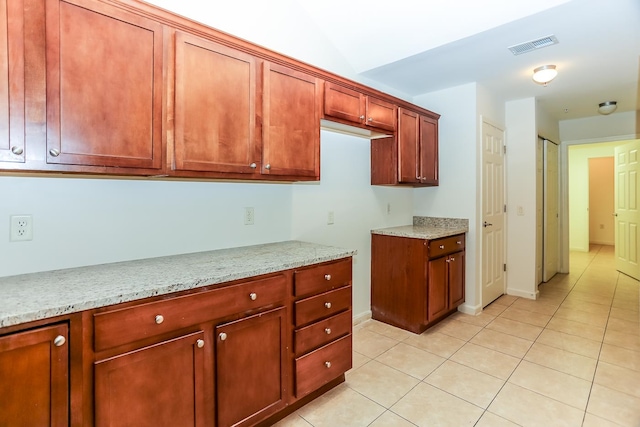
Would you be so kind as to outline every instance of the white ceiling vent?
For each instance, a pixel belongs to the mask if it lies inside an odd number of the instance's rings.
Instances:
[[[512,46],[508,48],[514,55],[518,55],[549,46],[554,45],[559,43],[557,39],[554,35],[550,35],[538,39]]]

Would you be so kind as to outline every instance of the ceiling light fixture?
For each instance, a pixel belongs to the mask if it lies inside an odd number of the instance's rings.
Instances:
[[[537,83],[542,85],[547,86],[547,83],[554,79],[557,75],[556,65],[544,65],[534,69],[533,76],[533,80]]]
[[[599,104],[598,108],[598,112],[601,114],[606,115],[613,113],[617,108],[617,102],[615,101],[607,101]]]

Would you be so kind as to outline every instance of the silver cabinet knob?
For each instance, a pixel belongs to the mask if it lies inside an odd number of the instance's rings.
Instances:
[[[255,301],[257,298],[257,294],[255,293],[250,293],[250,295],[249,296],[252,301]]]
[[[328,309],[330,309],[332,306],[331,302],[325,302],[324,306]]]
[[[57,149],[53,148],[49,150],[49,154],[54,157],[58,157],[60,155],[60,151]]]
[[[325,328],[325,333],[328,335],[330,335],[332,331],[331,330],[330,328]]]
[[[450,260],[451,261],[455,261],[455,257],[451,257]]]
[[[164,320],[164,317],[161,315],[156,315],[155,318],[155,323],[158,324],[162,324]]]
[[[199,348],[203,348],[205,343],[204,340],[200,339],[199,338],[196,342],[197,347]]]
[[[447,258],[445,261],[445,262],[450,263],[451,261],[451,259]]]
[[[332,277],[330,274],[327,274],[324,276],[325,280],[330,281]]]
[[[271,165],[270,164],[266,164],[265,167],[265,169],[269,170],[271,169]]]
[[[250,168],[254,169],[257,168],[257,164],[255,163],[251,163],[250,166]]]
[[[364,120],[365,119],[365,115],[361,115],[359,118],[360,120]]]
[[[55,346],[60,347],[65,344],[66,340],[65,336],[59,335],[53,341]]]
[[[330,368],[331,367],[331,363],[330,361],[326,361],[325,364],[326,368]]]
[[[24,151],[22,147],[14,146],[11,147],[11,152],[15,155],[21,155]]]
[[[219,339],[222,341],[223,341],[227,339],[227,334],[223,332],[222,331],[219,335]]]
[[[371,117],[369,117],[368,120],[368,122],[373,122],[373,118]]]
[[[444,249],[446,247],[443,245],[439,245],[440,250],[441,249]]]
[[[456,243],[457,245],[461,245],[463,243],[461,241],[457,241]]]
[[[421,176],[417,176],[416,179],[420,180],[423,178]]]

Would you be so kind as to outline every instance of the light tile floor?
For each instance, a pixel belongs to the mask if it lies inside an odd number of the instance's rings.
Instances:
[[[614,270],[613,247],[594,245],[589,253],[571,253],[571,273],[558,275],[540,287],[540,298],[535,301],[504,295],[475,317],[457,312],[420,336],[371,320],[354,328],[353,369],[347,373],[345,382],[278,423],[278,427],[348,427],[475,426],[479,427],[522,426],[582,426],[587,427],[640,426],[640,294],[638,282]]]

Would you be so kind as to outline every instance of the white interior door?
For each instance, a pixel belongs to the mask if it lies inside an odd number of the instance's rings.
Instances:
[[[482,232],[482,305],[484,307],[503,294],[505,290],[505,275],[504,271],[505,255],[504,247],[505,243],[505,197],[504,178],[505,174],[504,161],[504,131],[482,120],[482,219],[483,223]]]
[[[639,141],[615,147],[615,178],[614,182],[615,190],[615,247],[616,269],[621,272],[634,278],[640,280],[640,266],[638,258],[638,225],[640,216],[638,206],[640,188],[638,181],[640,166],[638,156],[640,145]]]
[[[544,143],[542,138],[538,138],[536,149],[536,286],[543,282],[543,272],[543,210],[544,206],[543,189],[543,172],[544,166],[543,149]]]
[[[552,278],[558,271],[558,168],[558,146],[549,140],[544,140],[544,228],[543,243],[544,241],[543,260],[543,281],[546,282]]]

